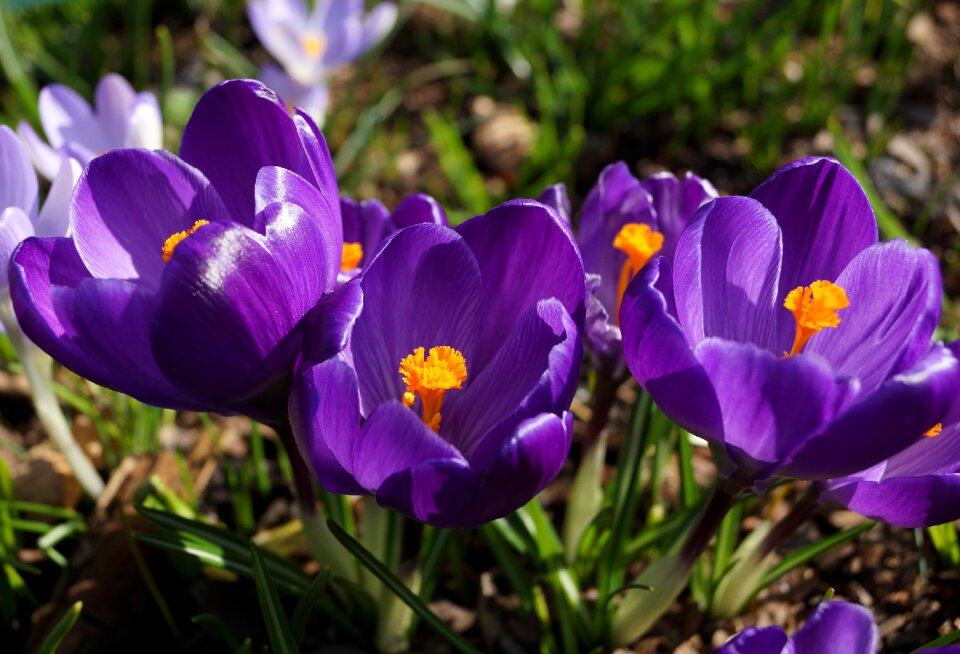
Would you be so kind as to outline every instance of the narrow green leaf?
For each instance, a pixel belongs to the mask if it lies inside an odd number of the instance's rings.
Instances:
[[[453,631],[434,613],[398,578],[379,561],[356,540],[332,520],[326,520],[330,530],[340,543],[367,569],[379,578],[387,588],[406,604],[423,620],[427,623],[452,646],[462,654],[480,654],[480,651],[458,634]]]
[[[318,602],[321,595],[326,591],[331,572],[329,568],[323,568],[314,578],[307,591],[303,596],[296,607],[292,616],[291,623],[292,632],[297,642],[301,641],[305,633],[307,622],[312,611]]]
[[[806,563],[820,555],[832,549],[852,540],[874,526],[877,522],[869,521],[839,532],[790,554],[781,561],[765,575],[758,586],[758,591],[766,587],[793,569]]]
[[[297,654],[298,650],[297,641],[292,631],[275,586],[267,571],[264,561],[257,546],[251,541],[250,550],[254,578],[261,609],[271,645],[274,654]]]
[[[41,645],[39,650],[40,654],[52,654],[57,651],[63,639],[70,631],[78,619],[83,607],[83,603],[77,600],[67,611],[54,627],[48,635]]]
[[[934,546],[941,559],[952,567],[960,567],[960,538],[959,540],[956,526],[952,523],[946,523],[927,528]]]
[[[953,631],[930,642],[913,651],[911,654],[914,654],[937,647],[945,646],[960,641],[960,629]]]
[[[451,183],[463,207],[475,214],[483,213],[491,208],[491,200],[487,191],[486,184],[473,159],[470,149],[466,146],[456,125],[437,112],[430,110],[423,115],[430,136],[430,140],[437,155],[441,170]]]

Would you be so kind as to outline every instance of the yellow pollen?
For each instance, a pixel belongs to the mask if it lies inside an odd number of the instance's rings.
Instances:
[[[162,247],[162,257],[164,262],[169,262],[176,248],[182,241],[195,232],[202,226],[209,224],[209,220],[196,220],[192,227],[187,230],[174,233],[166,239]]]
[[[442,407],[445,392],[452,389],[460,389],[467,376],[466,362],[461,352],[449,346],[431,347],[425,359],[425,348],[421,347],[415,348],[413,353],[401,360],[399,370],[406,388],[402,398],[403,404],[408,407],[413,406],[417,392],[421,399],[423,421],[435,432],[439,432],[441,418],[440,411]]]
[[[614,317],[615,324],[618,324],[618,318],[622,299],[627,286],[631,280],[656,253],[662,249],[664,238],[663,234],[642,223],[628,223],[623,226],[614,239],[613,246],[627,254],[627,260],[622,267],[618,284],[616,313]]]
[[[939,436],[943,428],[942,423],[938,422],[932,427],[923,434],[923,436],[928,437],[934,437]]]
[[[363,249],[361,243],[344,243],[342,251],[341,265],[340,267],[342,271],[349,271],[358,267],[363,257]]]
[[[785,297],[784,306],[794,315],[796,322],[795,338],[791,351],[785,356],[790,356],[800,353],[812,336],[824,328],[835,328],[842,322],[836,312],[849,306],[849,301],[843,288],[829,281],[819,280],[809,285],[795,288]]]
[[[300,36],[300,43],[306,53],[310,58],[315,60],[320,58],[326,49],[327,42],[324,36],[312,34],[304,34]]]

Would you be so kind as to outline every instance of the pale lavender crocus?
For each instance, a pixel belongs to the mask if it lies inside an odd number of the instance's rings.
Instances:
[[[364,13],[363,0],[318,0],[311,8],[305,0],[252,0],[247,7],[252,27],[264,48],[280,63],[281,67],[268,64],[261,69],[260,77],[290,105],[299,107],[319,121],[325,115],[329,97],[326,83],[331,73],[356,59],[385,36],[394,25],[397,15],[396,4],[382,3],[368,13]]]
[[[137,148],[162,149],[162,118],[156,97],[150,92],[137,93],[124,78],[116,74],[108,74],[97,83],[93,107],[73,89],[60,84],[51,84],[41,90],[39,98],[40,119],[46,139],[41,138],[27,122],[21,121],[17,130],[35,166],[42,176],[52,180],[59,169],[62,160],[70,156],[85,166],[95,157],[115,148]]]

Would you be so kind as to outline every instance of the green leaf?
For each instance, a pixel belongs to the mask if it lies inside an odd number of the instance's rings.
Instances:
[[[231,652],[237,651],[240,647],[236,637],[228,626],[219,618],[212,614],[199,614],[191,618],[192,623],[209,627],[213,631],[223,640]]]
[[[294,636],[297,642],[301,641],[304,635],[306,629],[307,621],[312,611],[327,588],[331,573],[329,568],[324,568],[316,575],[307,591],[302,597],[294,611],[291,622],[291,628]]]
[[[330,530],[340,543],[367,569],[380,579],[383,584],[402,601],[406,604],[423,620],[428,624],[452,646],[458,651],[464,654],[481,654],[479,650],[475,648],[461,636],[453,631],[435,614],[398,578],[357,541],[333,521],[328,519],[327,523]]]
[[[765,575],[758,586],[757,591],[768,586],[782,576],[795,568],[805,564],[820,555],[832,549],[852,540],[874,526],[877,522],[869,521],[839,532],[805,547],[787,556]]]
[[[56,652],[63,639],[73,627],[80,615],[83,605],[82,601],[76,601],[67,611],[54,627],[43,642],[39,650],[40,654],[52,654]]]
[[[261,609],[271,645],[274,654],[297,654],[298,650],[297,641],[292,631],[286,614],[280,601],[278,593],[268,573],[259,548],[251,541],[250,549],[254,578]]]
[[[430,139],[438,158],[440,167],[454,188],[462,205],[471,212],[475,214],[483,213],[491,208],[491,201],[483,177],[477,168],[470,151],[464,142],[456,125],[435,111],[425,112],[423,117],[428,129]]]
[[[911,654],[914,654],[937,647],[945,646],[960,641],[960,630],[955,630],[930,642],[913,651]]]
[[[957,528],[952,522],[934,526],[927,528],[934,546],[941,559],[953,567],[960,567],[960,539],[958,539]]]

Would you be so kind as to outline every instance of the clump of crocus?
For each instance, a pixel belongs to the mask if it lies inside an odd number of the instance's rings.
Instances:
[[[0,126],[0,260],[3,269],[0,278],[0,322],[16,352],[30,384],[32,398],[37,415],[48,435],[62,453],[82,488],[93,498],[97,498],[103,490],[103,482],[93,465],[74,439],[54,392],[50,358],[23,334],[14,314],[6,270],[13,252],[21,241],[33,236],[65,236],[69,230],[68,206],[73,187],[80,174],[80,165],[70,157],[62,160],[43,206],[39,206],[38,181],[28,154],[15,134],[6,126]]]
[[[282,68],[269,64],[263,67],[260,74],[263,81],[275,89],[288,104],[301,108],[321,122],[326,112],[329,98],[327,82],[331,73],[356,59],[385,36],[396,22],[397,8],[393,3],[381,3],[366,15],[362,2],[354,0],[318,0],[311,10],[305,0],[251,0],[248,5],[248,13],[252,27],[264,48],[281,64]]]
[[[124,78],[116,74],[108,74],[97,84],[93,107],[74,90],[60,84],[51,84],[41,90],[39,98],[39,112],[46,143],[26,121],[19,124],[18,132],[25,145],[36,168],[45,178],[53,180],[64,158],[73,157],[84,167],[95,157],[115,148],[137,148],[162,149],[162,122],[160,110],[155,96],[148,92],[137,93]]]
[[[585,287],[581,260],[570,230],[549,208],[532,201],[513,201],[466,222],[454,230],[440,225],[418,224],[397,231],[345,289],[356,286],[362,293],[363,307],[353,327],[349,346],[340,356],[304,369],[291,397],[290,414],[300,447],[322,484],[331,492],[376,495],[377,502],[425,522],[446,527],[471,527],[502,516],[527,502],[560,471],[571,443],[572,417],[567,409],[576,386],[582,353],[578,331],[583,319]]]
[[[336,286],[343,248],[338,193],[326,144],[311,120],[300,114],[291,116],[276,96],[259,82],[236,80],[218,85],[201,98],[184,132],[179,158],[162,151],[116,150],[93,160],[84,172],[70,206],[71,238],[27,239],[14,254],[10,276],[14,306],[25,333],[59,362],[84,377],[157,406],[246,414],[268,422],[284,422],[288,389],[297,357],[327,356],[341,348],[345,336],[336,319],[307,353],[301,349],[302,325],[307,314],[322,324],[344,306],[354,311],[353,299],[330,295]]]
[[[682,584],[660,589],[675,596],[739,490],[781,476],[812,480],[835,478],[869,468],[918,441],[944,419],[960,388],[960,363],[947,347],[930,341],[940,313],[941,287],[938,265],[931,253],[899,241],[878,244],[877,225],[865,194],[849,172],[831,159],[804,159],[777,172],[748,197],[719,198],[701,208],[679,240],[672,267],[665,258],[652,261],[627,287],[620,316],[627,364],[638,381],[672,420],[711,443],[723,480],[679,556],[658,566],[671,567]],[[621,642],[636,637],[658,616],[636,592],[618,613],[614,628]]]

